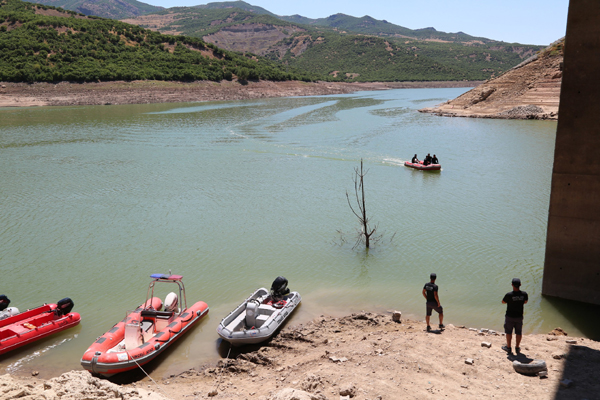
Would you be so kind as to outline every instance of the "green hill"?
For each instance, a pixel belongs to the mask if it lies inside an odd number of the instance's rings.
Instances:
[[[91,17],[43,5],[28,3],[17,0],[0,0],[0,81],[26,82],[89,81],[133,80],[209,80],[218,81],[236,76],[241,79],[287,80],[292,79],[312,80],[320,77],[291,69],[286,70],[279,64],[250,55],[244,56],[220,49],[214,45],[192,37],[166,35],[136,26],[113,20]]]
[[[114,19],[119,19],[132,18],[141,15],[159,11],[164,8],[154,6],[134,0],[35,0],[31,2],[62,8],[86,15],[92,15]]]
[[[195,8],[206,9],[228,9],[235,8],[250,12],[256,14],[261,14],[268,15],[274,17],[278,17],[277,15],[261,7],[252,5],[243,1],[228,1],[224,2],[213,2],[202,5],[195,6]]]
[[[280,58],[284,63],[319,74],[331,74],[345,80],[358,81],[426,81],[449,80],[486,80],[507,70],[521,62],[522,58],[518,53],[502,49],[492,50],[488,47],[468,47],[449,43],[429,42],[414,40],[397,41],[374,36],[354,35],[336,35],[321,31],[319,35],[298,33],[286,40],[290,49],[303,47],[307,49],[300,55],[296,55],[291,51],[286,51],[283,55],[275,51],[266,55],[275,60]]]
[[[144,27],[151,25],[146,21],[156,21],[158,16],[166,17],[167,23],[161,25],[158,31],[172,32],[176,32],[181,35],[200,37],[217,32],[224,28],[240,25],[260,24],[264,24],[272,26],[286,26],[293,27],[295,24],[281,20],[271,15],[263,13],[259,14],[246,10],[234,8],[202,8],[197,6],[195,7],[174,7],[134,19],[128,19],[127,22],[135,22]]]
[[[449,34],[430,28],[415,31],[367,17],[361,19],[338,14],[327,18],[327,24],[320,20],[314,20],[309,24],[285,21],[264,12],[259,14],[249,11],[247,3],[237,2],[210,3],[205,7],[178,7],[128,20],[128,22],[167,33],[197,37],[229,50],[264,55],[275,61],[320,75],[327,75],[353,81],[472,80],[485,80],[499,75],[535,53],[542,47],[505,43],[482,38],[477,38],[461,33]],[[229,5],[241,3],[246,9],[225,7]],[[293,21],[308,21],[304,17],[296,16]],[[361,33],[350,31],[349,27]]]

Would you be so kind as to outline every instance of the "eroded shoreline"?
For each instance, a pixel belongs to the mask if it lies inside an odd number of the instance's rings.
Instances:
[[[237,100],[282,97],[342,94],[363,91],[405,88],[428,88],[473,87],[481,83],[475,81],[437,82],[344,83],[288,81],[284,82],[256,81],[241,83],[234,81],[211,82],[207,81],[187,82],[135,81],[129,82],[117,81],[115,82],[81,83],[62,82],[57,84],[47,83],[20,83],[0,82],[0,107],[62,106],[166,103]]]
[[[0,376],[0,399],[102,400],[107,399],[250,399],[273,400],[309,399],[313,400],[336,399],[426,399],[434,396],[452,399],[510,398],[545,399],[567,398],[588,399],[596,398],[600,390],[596,369],[600,362],[600,343],[589,339],[564,336],[562,331],[555,330],[549,334],[524,335],[521,355],[510,355],[501,349],[506,339],[501,333],[448,324],[445,330],[426,333],[424,321],[406,320],[393,323],[391,315],[362,312],[338,318],[321,316],[303,325],[285,327],[270,343],[231,352],[229,358],[212,365],[199,365],[195,368],[154,382],[145,377],[117,385],[106,380],[95,378],[83,370],[69,372],[55,378],[43,380],[34,377]],[[540,359],[547,363],[548,377],[526,376],[515,372],[512,365],[514,359],[522,361]]]

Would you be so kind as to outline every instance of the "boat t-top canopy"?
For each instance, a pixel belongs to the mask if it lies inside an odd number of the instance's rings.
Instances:
[[[177,275],[157,274],[153,274],[152,273],[151,278],[158,280],[178,281],[181,281],[183,277],[181,275]]]
[[[179,291],[178,304],[179,310],[180,308],[179,314],[183,313],[187,308],[187,301],[185,293],[185,288],[181,278],[184,278],[180,275],[175,275],[168,273],[170,274],[152,274],[150,277],[154,280],[149,283],[146,299],[146,303],[143,304],[149,304],[148,300],[154,297],[154,286],[156,282],[169,282],[177,284]]]

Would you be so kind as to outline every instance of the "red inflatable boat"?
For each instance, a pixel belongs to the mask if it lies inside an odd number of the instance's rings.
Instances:
[[[433,171],[437,170],[441,170],[441,165],[439,164],[431,164],[427,165],[427,166],[423,165],[423,161],[419,161],[418,163],[414,163],[407,161],[404,164],[405,166],[421,170],[433,170]]]
[[[208,313],[209,309],[205,302],[200,301],[188,308],[185,296],[185,289],[180,275],[172,275],[154,274],[148,289],[146,302],[128,315],[93,343],[84,354],[80,362],[83,368],[95,374],[109,376],[134,369],[149,362],[166,349]],[[164,304],[159,297],[154,297],[154,287],[157,282],[175,283],[179,288],[179,296],[172,292],[167,295]]]
[[[39,307],[0,320],[0,355],[35,341],[52,334],[75,326],[80,323],[81,318],[79,314],[70,312],[73,306],[72,299],[66,298],[55,304],[45,304]]]

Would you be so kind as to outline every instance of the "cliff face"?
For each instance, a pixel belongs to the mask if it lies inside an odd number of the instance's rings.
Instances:
[[[562,70],[564,39],[561,39],[537,55],[529,59],[498,77],[487,81],[457,98],[431,108],[426,108],[418,111],[433,113],[443,116],[509,119],[557,119],[561,84],[562,80]]]
[[[203,36],[202,39],[207,42],[212,43],[222,48],[233,51],[244,52],[249,52],[263,56],[268,52],[280,41],[289,37],[295,32],[304,31],[303,29],[292,26],[280,26],[274,25],[253,23],[255,24],[243,24],[225,27],[213,34]]]

